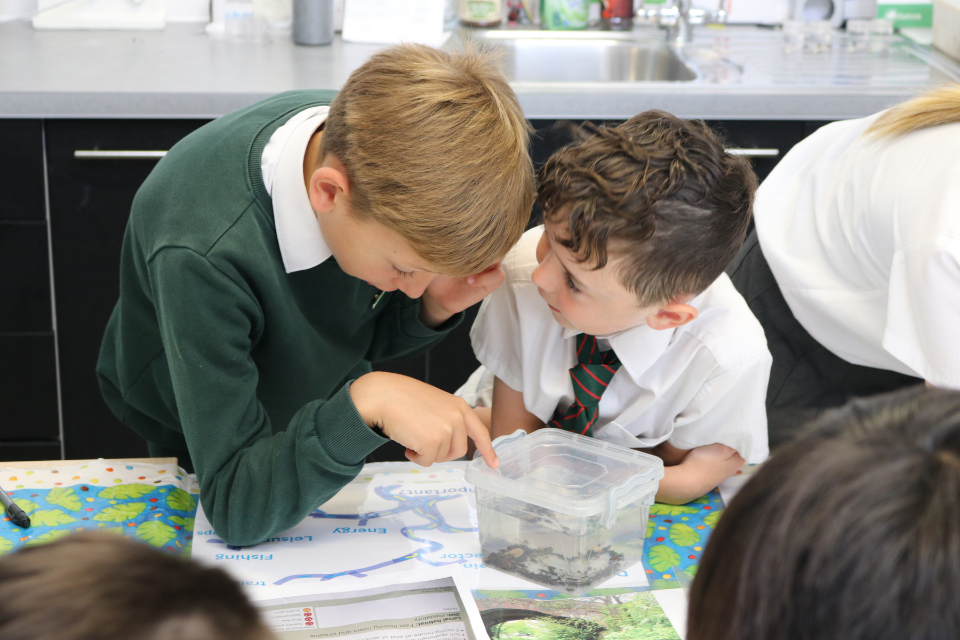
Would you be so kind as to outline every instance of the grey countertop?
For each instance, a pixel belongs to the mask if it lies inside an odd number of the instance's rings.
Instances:
[[[338,37],[330,47],[300,47],[285,38],[258,44],[211,39],[198,24],[170,24],[163,31],[36,31],[26,22],[0,24],[0,117],[87,118],[203,118],[219,116],[275,93],[292,89],[323,88],[336,89],[378,46],[342,42]],[[768,29],[733,27],[697,29],[694,43],[683,51],[701,76],[693,82],[512,82],[528,118],[626,118],[651,107],[663,109],[684,117],[719,119],[835,119],[864,116],[882,109],[932,84],[960,79],[960,64],[931,49],[895,35],[883,52],[851,52],[839,45],[824,53],[784,52],[782,33]],[[636,30],[637,38],[660,38],[659,31],[647,26]]]

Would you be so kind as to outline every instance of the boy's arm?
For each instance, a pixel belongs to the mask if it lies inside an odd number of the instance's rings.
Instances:
[[[690,403],[674,420],[674,428],[668,442],[661,443],[657,448],[666,465],[665,474],[657,496],[658,501],[680,505],[702,496],[732,475],[745,464],[744,455],[752,463],[761,462],[767,456],[767,442],[765,397],[771,359],[766,349],[738,366],[707,379]],[[680,463],[675,460],[686,451]],[[684,446],[686,442],[695,443],[691,446]],[[701,445],[704,441],[712,444]]]
[[[684,451],[665,442],[648,451],[664,460],[665,474],[660,483],[656,498],[657,502],[669,504],[685,504],[704,495],[714,488],[722,481],[734,475],[744,464],[744,459],[733,449],[723,444],[711,444]]]
[[[412,357],[432,347],[462,320],[462,311],[482,300],[503,282],[504,274],[498,262],[477,275],[459,278],[436,276],[420,299],[411,299],[399,292],[389,294],[388,306],[378,320],[377,331],[366,357],[371,363]]]
[[[499,378],[494,377],[491,419],[491,439],[510,434],[519,429],[531,433],[543,427],[544,423],[536,416],[526,410],[524,405],[522,393],[511,388]]]
[[[259,368],[250,355],[261,309],[242,287],[213,266],[203,256],[185,248],[169,248],[156,255],[148,268],[165,348],[158,356],[169,369],[179,421],[197,472],[203,507],[219,536],[231,545],[250,546],[299,523],[315,508],[332,497],[359,473],[367,455],[387,441],[367,426],[373,422],[361,415],[352,397],[352,385],[346,385],[326,400],[316,400],[301,407],[288,424],[274,426],[258,399]],[[443,458],[440,449],[460,447],[467,417],[459,425],[454,422],[432,430],[419,429],[402,443],[417,449],[423,461]],[[438,396],[430,403],[406,412],[406,425],[422,420],[433,426],[461,408],[475,418],[462,400],[430,387]],[[429,386],[399,375],[385,381],[370,373],[376,392],[410,401],[418,395],[401,387],[406,382]],[[486,429],[481,425],[477,432],[481,448],[493,459]],[[405,412],[406,403],[383,410]]]
[[[422,301],[418,299],[411,299],[399,291],[383,293],[386,299],[379,302],[383,307],[377,319],[376,329],[372,341],[363,359],[373,363],[410,358],[420,354],[439,343],[462,319],[462,314],[447,318],[445,323],[435,326],[430,326],[424,323],[421,317]]]

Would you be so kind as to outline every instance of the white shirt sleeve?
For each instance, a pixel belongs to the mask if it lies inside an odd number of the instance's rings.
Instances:
[[[886,325],[883,340],[883,348],[915,371],[934,386],[960,389],[960,240],[942,235],[936,235],[907,246],[894,256],[891,272]]]
[[[686,450],[709,444],[718,443],[734,448],[750,465],[762,462],[769,456],[765,399],[772,359],[769,353],[764,353],[730,370],[719,374],[705,381],[690,403],[674,420],[673,430],[667,442],[678,448]]]

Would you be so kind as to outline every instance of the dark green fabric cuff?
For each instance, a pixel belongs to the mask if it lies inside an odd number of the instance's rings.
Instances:
[[[400,316],[400,327],[404,334],[414,339],[430,339],[440,337],[460,324],[465,316],[464,312],[460,312],[452,316],[446,321],[436,328],[431,328],[422,323],[419,317],[421,307],[419,299],[412,299],[402,308]]]
[[[317,433],[321,448],[332,458],[343,465],[352,465],[364,463],[366,456],[390,440],[379,435],[364,422],[352,401],[349,391],[352,379],[329,399],[317,413]]]

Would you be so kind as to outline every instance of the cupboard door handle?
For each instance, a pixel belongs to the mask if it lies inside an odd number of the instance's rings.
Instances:
[[[90,150],[75,150],[74,155],[75,159],[160,159],[166,155],[168,151],[136,151],[120,150],[112,151]],[[776,157],[780,155],[779,149],[771,148],[755,148],[751,149],[733,148],[727,148],[727,153],[752,157]]]
[[[74,150],[74,159],[95,160],[139,159],[142,160],[156,160],[164,157],[168,151],[143,151],[121,150],[110,151],[92,150]]]
[[[138,151],[120,150],[112,151],[90,150],[75,150],[74,155],[75,159],[160,159],[166,155],[168,151]],[[727,148],[726,153],[751,157],[776,157],[780,155],[779,149],[773,148],[753,148],[749,149],[737,148]]]
[[[780,155],[779,149],[773,148],[752,148],[748,149],[738,148],[729,148],[725,151],[732,155],[738,155],[750,157],[776,157]]]

